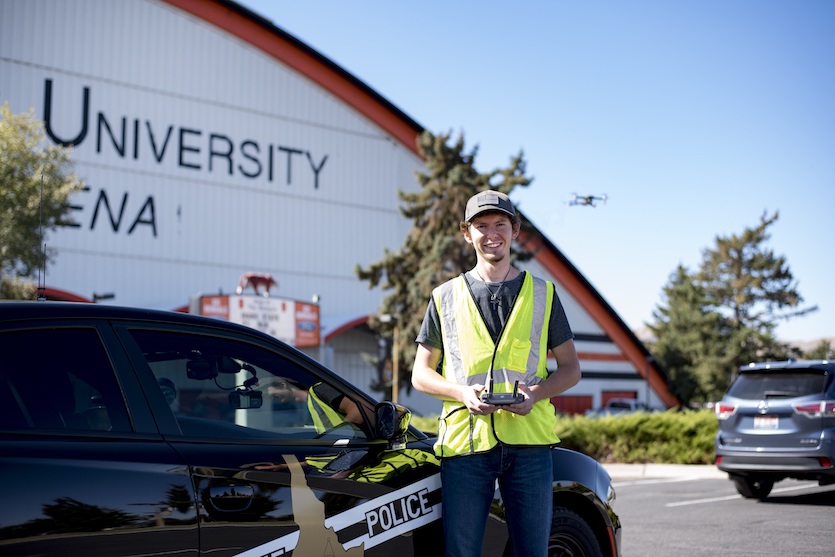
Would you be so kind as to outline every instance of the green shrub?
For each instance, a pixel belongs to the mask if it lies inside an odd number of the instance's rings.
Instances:
[[[418,429],[432,435],[437,435],[438,429],[438,424],[439,416],[420,416],[412,415],[411,420],[411,424],[415,426]]]
[[[579,415],[559,417],[556,430],[561,440],[560,446],[573,449],[589,455],[601,462],[637,463],[700,464],[712,464],[714,460],[714,440],[718,425],[712,410],[684,411],[669,410],[657,413],[638,413],[616,416],[590,417]],[[434,435],[437,431],[438,416],[412,416],[412,422],[418,429]]]
[[[710,410],[688,411],[669,410],[665,412],[653,413],[641,412],[617,416],[588,417],[579,415],[559,417],[556,431],[561,439],[561,446],[574,449],[589,455],[602,462],[638,463],[701,464],[712,464],[714,459],[714,439],[718,426],[714,413]]]

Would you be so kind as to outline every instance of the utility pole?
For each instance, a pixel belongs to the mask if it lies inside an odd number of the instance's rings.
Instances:
[[[398,403],[399,385],[399,358],[397,346],[398,340],[398,328],[399,326],[397,317],[390,314],[383,314],[379,316],[380,321],[384,323],[393,323],[391,356],[392,358],[392,381],[391,402]]]

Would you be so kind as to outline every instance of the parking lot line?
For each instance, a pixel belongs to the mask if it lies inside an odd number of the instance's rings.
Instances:
[[[681,477],[677,478],[665,478],[643,479],[637,480],[615,481],[611,484],[616,488],[629,486],[674,483],[697,480],[703,478],[691,477]]]
[[[665,507],[676,507],[699,504],[730,500],[742,498],[742,495],[737,494],[727,496],[692,500],[675,502],[665,504]],[[817,483],[809,483],[796,486],[774,489],[771,492],[772,494],[806,489],[817,487]]]

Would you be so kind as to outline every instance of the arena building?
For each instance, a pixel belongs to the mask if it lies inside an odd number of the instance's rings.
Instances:
[[[367,85],[280,28],[232,1],[216,0],[3,0],[0,4],[0,102],[8,101],[14,113],[35,110],[52,142],[73,146],[76,171],[89,187],[72,199],[74,226],[61,229],[46,240],[59,254],[44,276],[50,298],[199,312],[256,325],[296,345],[369,392],[379,373],[366,355],[377,354],[378,342],[365,323],[376,312],[385,293],[358,280],[353,269],[380,260],[386,249],[398,251],[411,225],[399,212],[398,190],[416,191],[415,172],[423,168],[415,140],[424,128]],[[599,406],[612,397],[636,398],[658,408],[676,405],[664,375],[641,343],[594,288],[547,237],[537,232],[521,240],[537,257],[522,267],[555,282],[573,329],[584,375],[580,384],[554,402],[562,412],[576,412]],[[438,413],[439,402],[402,388],[397,399],[420,414]],[[271,286],[270,297],[256,296],[249,286]]]

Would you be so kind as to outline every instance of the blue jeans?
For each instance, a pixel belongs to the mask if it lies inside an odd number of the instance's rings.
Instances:
[[[552,493],[553,471],[550,447],[512,447],[500,444],[487,452],[464,456],[442,459],[441,464],[443,526],[446,557],[477,557],[481,555],[483,538],[497,480],[501,492],[510,539],[516,557],[546,557],[552,514]]]

